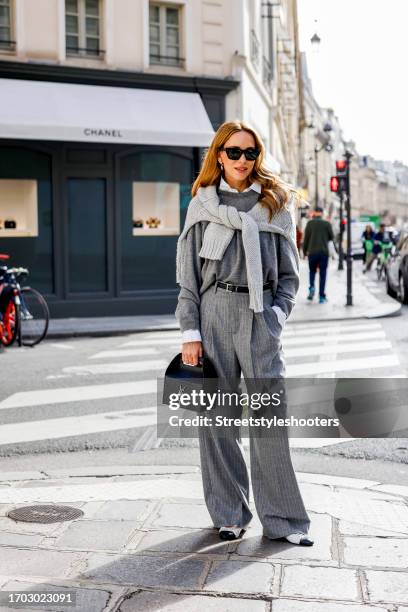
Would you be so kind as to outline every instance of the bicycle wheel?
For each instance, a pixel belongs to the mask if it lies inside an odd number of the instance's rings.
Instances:
[[[20,294],[21,303],[20,306],[20,325],[21,343],[25,346],[33,346],[39,343],[45,336],[48,330],[49,318],[49,311],[47,303],[41,294],[31,287],[22,287]]]
[[[2,341],[5,346],[11,346],[14,342],[16,338],[19,328],[19,307],[15,302],[13,297],[9,302],[3,315],[2,322]]]

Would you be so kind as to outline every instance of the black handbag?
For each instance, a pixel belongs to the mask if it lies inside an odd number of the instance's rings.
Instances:
[[[172,360],[168,366],[165,373],[163,389],[163,404],[170,405],[170,396],[185,394],[191,395],[192,391],[197,391],[198,393],[202,390],[206,393],[216,393],[218,386],[218,375],[215,366],[209,357],[204,356],[198,366],[185,365],[182,360],[182,354],[178,353]],[[206,410],[207,402],[200,400],[199,406],[192,403],[180,407],[184,409],[199,412]]]

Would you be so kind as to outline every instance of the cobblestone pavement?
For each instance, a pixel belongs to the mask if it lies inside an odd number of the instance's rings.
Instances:
[[[316,542],[312,548],[265,540],[256,515],[244,537],[239,542],[221,542],[212,524],[203,501],[200,472],[196,466],[104,466],[97,468],[3,474],[0,487],[0,590],[76,590],[77,608],[49,607],[40,608],[46,610],[78,609],[89,612],[120,611],[194,610],[258,612],[408,612],[408,487],[364,480],[297,472],[305,504],[312,519],[311,534]],[[13,507],[40,503],[62,503],[81,508],[85,515],[74,521],[50,524],[16,523],[5,515]]]

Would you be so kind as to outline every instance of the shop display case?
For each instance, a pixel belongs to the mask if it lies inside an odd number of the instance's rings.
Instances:
[[[162,182],[133,182],[132,188],[133,200],[133,236],[142,236],[177,235],[180,233],[180,187],[179,183]]]
[[[0,179],[0,237],[33,237],[38,236],[38,207],[37,180],[13,179]]]

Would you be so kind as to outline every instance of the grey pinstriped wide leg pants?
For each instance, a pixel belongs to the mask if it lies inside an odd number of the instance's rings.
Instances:
[[[271,289],[264,292],[264,313],[254,313],[249,307],[249,295],[245,293],[230,293],[213,285],[202,296],[200,308],[202,341],[205,354],[212,359],[220,377],[240,379],[241,371],[246,379],[267,379],[284,377],[286,372],[281,350],[280,327],[275,314],[271,307],[272,297]],[[256,510],[263,526],[263,534],[272,538],[281,537],[297,531],[308,532],[310,521],[303,503],[291,460],[287,432],[283,429],[271,436],[255,433],[250,429],[250,461],[252,486]],[[229,427],[227,437],[220,437],[212,427],[199,427],[199,437],[202,478],[206,504],[215,527],[234,525],[243,526],[250,522],[252,515],[249,506],[249,481],[239,429]],[[234,416],[241,417],[242,407],[237,404]]]

